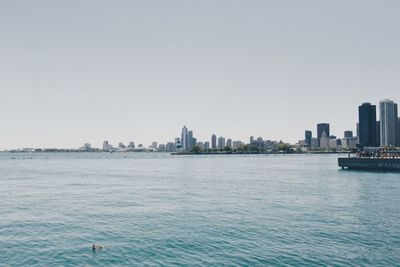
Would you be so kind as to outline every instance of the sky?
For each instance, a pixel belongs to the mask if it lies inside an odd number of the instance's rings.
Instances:
[[[305,129],[311,129],[315,135],[317,122],[331,123],[331,133],[341,137],[344,130],[355,130],[358,114],[357,106],[364,102],[378,103],[380,99],[388,98],[400,103],[400,28],[400,1],[341,0],[331,1],[309,0],[283,0],[277,1],[259,0],[180,0],[142,0],[72,0],[68,1],[40,0],[0,0],[0,149],[28,147],[57,147],[76,148],[87,142],[98,148],[105,139],[113,143],[133,141],[137,144],[150,145],[152,141],[167,142],[179,136],[183,124],[190,128],[199,140],[209,140],[211,134],[246,141],[252,136],[294,142],[303,138]]]

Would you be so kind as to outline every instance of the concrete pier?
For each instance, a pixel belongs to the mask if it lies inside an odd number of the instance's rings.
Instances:
[[[338,158],[338,162],[339,166],[343,169],[368,170],[383,171],[400,171],[400,158],[361,158],[356,157],[352,158]]]

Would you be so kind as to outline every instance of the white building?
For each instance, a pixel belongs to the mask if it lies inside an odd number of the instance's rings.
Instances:
[[[325,131],[323,131],[320,139],[319,140],[319,147],[325,149],[329,147],[329,140],[330,140]]]

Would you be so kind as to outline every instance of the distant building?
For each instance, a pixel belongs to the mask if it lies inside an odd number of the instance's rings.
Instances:
[[[153,141],[151,147],[152,148],[156,150],[157,150],[158,146],[158,143],[155,141]]]
[[[85,143],[82,148],[83,151],[89,152],[93,150],[90,143]]]
[[[320,123],[318,124],[317,125],[317,138],[319,138],[319,140],[322,136],[323,132],[325,132],[325,134],[328,138],[330,135],[330,125],[327,123]]]
[[[381,143],[379,142],[381,142],[380,137],[380,121],[377,121],[376,124],[376,143],[377,147],[380,147]]]
[[[364,103],[358,107],[359,114],[358,133],[359,140],[360,144],[364,146],[373,147],[377,146],[376,129],[376,106],[369,103]]]
[[[197,142],[196,145],[197,146],[201,149],[199,150],[204,150],[204,143],[202,142]]]
[[[319,147],[319,139],[317,138],[311,138],[311,145],[310,143],[311,149],[318,149]]]
[[[103,142],[103,147],[102,145],[103,150],[108,151],[113,149],[113,146],[109,144],[109,143],[107,140]]]
[[[182,129],[180,142],[181,142],[182,149],[183,151],[187,151],[189,147],[188,132],[188,130],[186,126],[185,125]]]
[[[244,143],[240,141],[233,141],[232,144],[232,149],[236,150],[237,149],[238,149],[244,146]]]
[[[336,149],[340,149],[341,147],[341,145],[342,143],[340,139],[330,139],[329,142],[329,148]]]
[[[118,148],[122,149],[126,148],[124,144],[121,142],[119,142],[118,147]]]
[[[344,132],[344,136],[345,138],[349,138],[353,137],[353,132],[349,130],[345,131]]]
[[[226,147],[232,148],[232,139],[227,139],[226,143]]]
[[[135,148],[135,146],[134,142],[131,141],[130,143],[129,141],[128,148],[133,149]]]
[[[358,143],[358,137],[346,137],[341,140],[341,145],[343,149],[352,149],[356,148],[356,147]]]
[[[224,150],[225,148],[225,138],[221,136],[221,137],[218,138],[218,150]]]
[[[176,150],[176,144],[172,142],[168,142],[166,145],[166,152],[175,152]]]
[[[307,130],[305,132],[305,143],[307,146],[311,146],[312,132],[313,131]]]
[[[166,150],[166,145],[162,144],[159,144],[158,149],[157,147],[157,151],[161,152],[165,152]]]
[[[204,150],[209,150],[210,148],[210,143],[211,142],[207,141],[205,142],[204,143]]]
[[[211,137],[211,149],[217,149],[217,138],[215,134],[214,133]]]
[[[191,151],[193,148],[195,144],[194,145],[193,131],[188,131],[188,142],[187,151]]]
[[[398,119],[398,110],[397,104],[392,101],[388,99],[380,101],[380,130],[381,146],[396,146],[397,137],[396,135]]]
[[[319,139],[319,145],[320,143],[319,147],[325,149],[329,147],[329,142],[330,138],[328,136],[325,131],[323,131],[320,138]]]

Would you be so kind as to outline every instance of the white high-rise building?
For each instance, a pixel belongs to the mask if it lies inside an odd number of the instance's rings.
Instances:
[[[397,104],[392,101],[388,99],[380,101],[380,140],[381,146],[396,146],[396,135],[398,119],[398,108]]]

